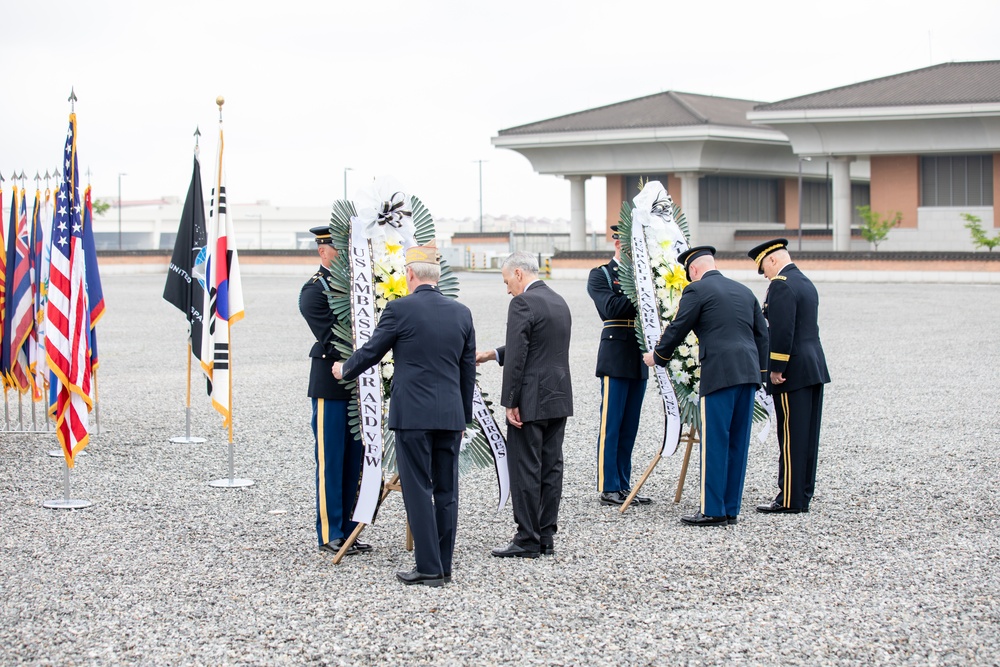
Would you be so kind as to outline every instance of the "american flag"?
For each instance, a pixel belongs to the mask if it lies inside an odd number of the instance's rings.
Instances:
[[[223,131],[220,121],[216,182],[212,192],[206,244],[207,264],[205,272],[206,282],[203,312],[208,320],[202,334],[201,366],[209,381],[213,407],[223,415],[223,426],[229,429],[232,438],[232,392],[230,326],[243,318],[244,312],[241,282],[234,230],[227,212],[225,177],[223,165]]]
[[[51,248],[48,300],[46,311],[46,345],[52,390],[56,398],[50,409],[56,419],[56,429],[68,467],[73,468],[75,455],[88,444],[88,414],[93,404],[90,396],[91,372],[89,344],[90,314],[85,281],[86,272],[78,164],[76,149],[76,116],[71,113],[65,147],[63,179],[57,197]]]

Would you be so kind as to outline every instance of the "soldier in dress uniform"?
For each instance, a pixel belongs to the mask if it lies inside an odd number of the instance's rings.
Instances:
[[[312,403],[312,428],[315,436],[317,532],[319,549],[336,554],[357,524],[350,519],[356,500],[361,476],[362,444],[351,432],[347,411],[352,394],[331,374],[333,363],[342,359],[334,344],[333,327],[337,320],[330,308],[327,295],[331,278],[330,265],[337,256],[328,226],[318,226],[309,230],[314,234],[321,265],[319,269],[302,287],[299,297],[299,309],[316,339],[310,351],[311,365],[308,393]],[[370,545],[355,541],[345,555],[372,550]]]
[[[698,246],[681,253],[677,259],[684,267],[691,282],[683,291],[676,316],[666,327],[655,349],[643,356],[647,365],[667,365],[675,349],[693,329],[699,340],[699,358],[702,364],[700,384],[701,436],[701,494],[700,511],[694,515],[680,517],[685,524],[697,526],[720,526],[736,524],[740,511],[752,422],[754,395],[761,382],[767,351],[767,329],[759,303],[749,288],[722,275],[716,268],[713,246]]]
[[[758,245],[747,253],[757,266],[758,273],[765,275],[770,281],[762,309],[769,325],[769,345],[767,390],[774,398],[778,427],[779,458],[778,493],[773,501],[757,506],[757,511],[765,513],[794,513],[807,512],[814,493],[824,386],[830,379],[818,330],[818,295],[813,283],[791,262],[786,239],[775,239]]]
[[[601,383],[600,428],[597,445],[597,482],[600,504],[621,506],[629,494],[633,449],[638,429],[648,373],[635,331],[636,309],[621,288],[618,274],[621,257],[621,243],[617,225],[611,227],[616,255],[606,264],[592,269],[589,275],[587,289],[604,323],[597,357],[596,374]],[[646,505],[652,501],[649,497],[636,496],[635,501]]]

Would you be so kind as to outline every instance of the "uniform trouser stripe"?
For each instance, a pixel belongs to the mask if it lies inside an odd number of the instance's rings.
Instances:
[[[788,398],[788,394],[784,392],[781,396],[781,402],[784,414],[782,426],[784,436],[783,449],[783,489],[782,498],[784,507],[790,507],[791,497],[792,466],[791,457],[790,414]]]
[[[808,506],[813,494],[818,450],[822,401],[822,385],[814,385],[775,395],[775,406],[778,418],[779,464],[777,479],[779,493],[776,499],[784,508],[803,508]]]
[[[604,375],[601,382],[602,390],[602,405],[599,436],[598,447],[597,465],[598,473],[598,489],[603,492],[605,488],[605,458],[607,430],[607,426],[609,395],[609,386],[610,378]]]
[[[322,544],[326,544],[330,541],[329,536],[329,518],[327,506],[326,487],[326,480],[325,405],[325,400],[318,397],[314,427],[317,440],[316,454],[317,458],[317,470],[318,510],[320,526],[320,539]]]
[[[705,506],[706,462],[707,427],[706,410],[706,401],[705,396],[700,396],[700,403],[701,430],[700,439],[701,448],[700,467],[700,511],[705,515]]]

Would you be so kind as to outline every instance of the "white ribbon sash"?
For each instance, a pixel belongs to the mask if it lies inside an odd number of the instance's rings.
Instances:
[[[639,305],[638,314],[641,324],[647,350],[653,351],[661,336],[661,322],[655,294],[645,232],[646,226],[636,220],[636,211],[634,211],[631,238],[632,255],[636,292]],[[671,456],[677,448],[680,439],[681,423],[677,398],[664,366],[654,365],[653,369],[659,388],[664,407],[665,419],[664,438],[660,456]]]
[[[509,473],[507,461],[506,441],[495,420],[492,412],[486,403],[477,384],[474,389],[473,402],[473,415],[489,444],[492,452],[497,476],[499,496],[497,510],[498,514],[506,503],[509,497]]]
[[[765,409],[767,416],[765,421],[758,433],[758,439],[761,444],[766,441],[771,430],[772,423],[775,422],[775,409],[773,399],[771,395],[767,394],[766,385],[762,385],[757,391],[754,399]]]
[[[382,481],[383,434],[382,417],[383,404],[380,364],[376,364],[357,377],[357,401],[363,452],[362,480],[352,520],[367,524],[371,523],[378,506]],[[374,280],[371,244],[362,225],[352,225],[350,243],[351,303],[354,344],[355,351],[369,340],[376,326]]]

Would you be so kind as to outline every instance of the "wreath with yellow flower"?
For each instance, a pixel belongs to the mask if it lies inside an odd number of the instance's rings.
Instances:
[[[666,367],[667,373],[676,394],[681,422],[701,432],[701,417],[699,408],[701,368],[699,361],[699,342],[693,331],[688,333],[682,344],[676,347]],[[676,261],[676,252],[672,239],[647,240],[650,266],[652,271],[656,300],[661,321],[665,327],[676,317],[683,289],[689,284],[684,267]],[[638,299],[635,282],[631,240],[633,227],[631,202],[625,201],[620,210],[618,227],[621,243],[621,265],[619,271],[619,280],[624,292],[638,309]],[[674,219],[687,241],[691,241],[686,217],[680,207],[671,202]],[[766,409],[758,402],[754,402],[754,422],[763,421],[767,416]],[[646,347],[641,322],[637,318],[635,330],[641,348],[645,353]]]
[[[336,317],[334,345],[346,358],[354,352],[354,340],[351,305],[351,275],[348,263],[352,218],[358,217],[353,201],[339,200],[333,204],[330,225],[332,242],[339,254],[331,265],[330,291],[326,292],[330,307]],[[375,316],[376,322],[389,302],[407,295],[404,245],[391,237],[379,237],[371,241],[373,276],[375,283]],[[476,468],[493,466],[493,455],[487,440],[478,424],[469,424],[460,450],[459,463],[460,474]],[[435,230],[432,216],[424,204],[416,197],[410,197],[415,242],[421,245],[429,243],[435,239]],[[384,400],[383,413],[387,416],[394,372],[394,363],[391,350],[379,365]],[[457,298],[460,283],[443,257],[440,262],[441,272],[438,288],[441,293],[451,298]],[[395,470],[394,433],[385,425],[383,433],[383,466],[390,471]],[[360,430],[356,397],[352,398],[348,413],[352,430],[356,435]],[[356,380],[346,384],[353,394]],[[484,393],[484,402],[490,404]],[[382,423],[388,425],[387,417]]]

